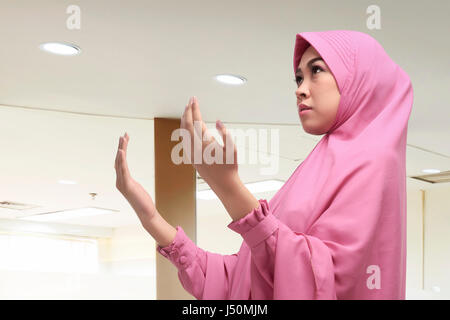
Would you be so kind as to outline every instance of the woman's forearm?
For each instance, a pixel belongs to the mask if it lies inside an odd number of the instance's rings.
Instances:
[[[239,220],[244,217],[254,209],[259,207],[259,202],[246,187],[242,182],[238,176],[229,183],[212,186],[213,191],[215,192],[223,204],[233,221]]]
[[[135,184],[134,192],[123,194],[132,207],[140,220],[142,225],[146,230],[155,240],[160,246],[164,247],[172,243],[176,234],[177,230],[163,218],[157,210],[150,196],[139,183]]]
[[[171,244],[175,238],[177,231],[174,227],[170,224],[160,215],[157,210],[154,215],[147,223],[143,224],[144,227],[161,247],[165,247]]]
[[[134,192],[125,192],[124,195],[136,213],[140,220],[142,225],[161,247],[165,247],[171,244],[175,238],[177,230],[163,218],[157,210],[150,196],[139,183],[135,183],[133,188]],[[241,219],[254,209],[259,207],[259,202],[244,185],[238,176],[230,181],[219,185],[211,185],[212,189],[217,195],[223,204],[233,221]]]

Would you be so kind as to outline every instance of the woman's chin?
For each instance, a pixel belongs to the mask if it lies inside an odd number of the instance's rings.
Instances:
[[[304,131],[309,134],[316,135],[322,135],[327,132],[325,131],[327,130],[322,130],[321,128],[310,126],[307,125],[302,122],[302,126]]]

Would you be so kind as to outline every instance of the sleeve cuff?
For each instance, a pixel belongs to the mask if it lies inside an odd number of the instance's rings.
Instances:
[[[166,258],[179,269],[186,269],[196,259],[197,247],[192,241],[185,233],[181,226],[176,227],[177,232],[175,237],[172,243],[165,247],[161,247],[160,245],[157,245],[157,251]]]
[[[267,202],[264,198],[259,200],[260,205],[241,219],[231,222],[227,227],[240,234],[249,247],[253,248],[273,234],[279,227],[277,218],[270,213],[269,207]]]

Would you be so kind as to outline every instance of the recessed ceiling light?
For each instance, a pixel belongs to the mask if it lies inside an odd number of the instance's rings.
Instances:
[[[68,180],[59,180],[58,183],[63,184],[68,184],[72,185],[77,183],[76,181]]]
[[[80,54],[81,50],[78,46],[71,44],[59,42],[47,42],[49,43],[44,43],[39,46],[41,50],[55,54],[62,55],[75,55]]]
[[[259,193],[273,191],[277,191],[283,186],[284,182],[280,180],[266,180],[252,183],[248,183],[244,184],[248,189],[252,193]],[[215,193],[211,189],[202,190],[197,192],[197,199],[208,200],[218,199]]]
[[[427,173],[432,173],[430,174],[435,173],[440,173],[441,171],[437,169],[423,169],[422,172]]]
[[[241,85],[243,84],[248,80],[242,77],[229,74],[221,74],[215,76],[215,79],[220,82],[223,83],[231,85]]]

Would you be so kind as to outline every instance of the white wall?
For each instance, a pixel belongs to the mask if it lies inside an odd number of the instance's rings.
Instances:
[[[128,226],[115,229],[112,239],[90,239],[98,244],[98,253],[95,258],[99,268],[89,268],[93,263],[91,257],[86,257],[87,262],[77,261],[81,265],[86,266],[84,272],[80,272],[73,268],[55,268],[50,263],[57,262],[64,252],[68,254],[74,254],[79,248],[72,252],[70,246],[63,247],[56,241],[62,237],[39,235],[42,240],[39,244],[40,257],[21,257],[22,253],[30,254],[24,248],[17,247],[16,253],[19,258],[15,269],[10,266],[2,269],[0,265],[0,299],[156,299],[155,270],[155,241],[139,226]],[[39,261],[47,255],[47,262]],[[79,255],[78,259],[83,259],[83,255]],[[55,256],[48,257],[50,253]],[[79,241],[86,241],[80,238]]]
[[[425,192],[425,217],[424,221],[425,229],[425,236],[424,251],[425,255],[424,272],[424,284],[427,291],[433,290],[433,287],[440,287],[440,292],[433,295],[439,298],[450,299],[450,214],[450,185],[445,187],[431,189]]]
[[[434,185],[432,186],[410,180],[408,182],[407,208],[408,212],[407,239],[407,287],[406,298],[414,300],[421,299],[450,299],[450,276],[448,272],[450,265],[450,234],[447,229],[450,225],[450,188],[449,184]]]
[[[423,257],[422,236],[423,232],[422,227],[422,190],[415,188],[408,188],[407,193],[407,258],[406,299],[415,299],[420,292],[422,285],[422,261]]]
[[[48,272],[30,272],[10,271],[0,270],[0,299],[4,300],[13,299],[50,299],[55,300],[78,299],[99,299],[103,300],[110,299],[155,299],[156,295],[152,289],[154,279],[150,277],[134,276],[122,276],[111,274],[82,274],[76,273],[72,274]]]

